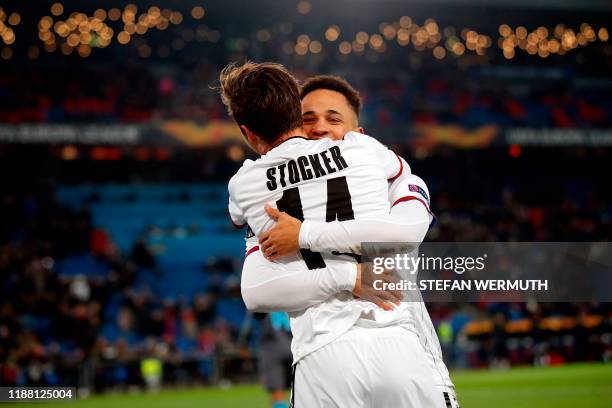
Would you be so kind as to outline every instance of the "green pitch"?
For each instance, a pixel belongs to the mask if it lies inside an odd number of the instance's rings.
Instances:
[[[523,407],[554,408],[578,407],[583,408],[612,408],[612,364],[581,364],[561,367],[533,368],[517,368],[506,371],[475,371],[455,372],[452,377],[457,387],[460,402],[463,408],[519,408]],[[19,404],[0,404],[0,408],[31,406],[35,407],[114,408],[185,408],[189,407],[206,408],[210,407],[229,408],[268,408],[266,394],[257,386],[240,386],[227,389],[211,389],[201,388],[189,390],[169,390],[153,395],[144,394],[130,395],[111,395],[94,397],[69,403]]]

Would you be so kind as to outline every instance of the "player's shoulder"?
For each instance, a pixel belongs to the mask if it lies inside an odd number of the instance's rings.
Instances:
[[[254,167],[257,161],[258,160],[246,159],[238,170],[230,179],[228,183],[228,188],[230,195],[234,192],[237,185],[239,185],[246,175],[248,175],[250,170]]]
[[[349,131],[351,132],[346,133],[344,137],[341,142],[346,145],[350,145],[357,146],[361,148],[372,149],[387,149],[387,147],[379,141],[373,137],[366,134],[361,133],[353,131]]]
[[[427,203],[430,204],[430,196],[429,189],[425,181],[420,177],[414,174],[408,174],[401,182],[409,192],[419,195],[424,198]]]
[[[416,184],[423,186],[427,186],[426,182],[420,177],[413,173],[408,172],[404,180],[409,183]]]
[[[362,143],[366,144],[371,143],[375,143],[379,144],[381,143],[374,138],[368,135],[354,131],[348,131],[344,136],[342,140],[347,142],[350,143]]]

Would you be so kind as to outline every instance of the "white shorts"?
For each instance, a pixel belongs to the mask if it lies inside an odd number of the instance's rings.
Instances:
[[[433,374],[428,365],[421,345],[416,334],[402,327],[366,328],[356,326],[336,340],[300,360],[295,367],[292,395],[293,408],[302,408],[330,407],[339,408],[443,408],[447,406],[439,387],[435,387]]]

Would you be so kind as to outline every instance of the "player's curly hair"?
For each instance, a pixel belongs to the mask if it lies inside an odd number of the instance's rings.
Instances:
[[[230,64],[222,70],[219,78],[220,82],[220,95],[230,114],[239,125],[243,125],[266,141],[272,143],[282,135],[302,125],[301,103],[298,83],[285,67],[280,64],[270,62],[258,63],[248,61],[241,65]]]
[[[331,75],[317,75],[306,80],[302,86],[300,96],[303,99],[308,94],[319,89],[329,90],[337,92],[343,95],[346,99],[358,118],[360,113],[361,105],[361,98],[359,92],[352,87],[349,82],[340,77]]]

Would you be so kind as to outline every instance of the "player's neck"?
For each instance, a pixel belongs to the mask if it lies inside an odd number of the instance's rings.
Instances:
[[[282,135],[278,138],[272,143],[268,146],[267,146],[265,150],[262,154],[264,154],[283,143],[285,141],[291,138],[296,137],[300,137],[307,138],[306,134],[305,133],[300,126]]]

